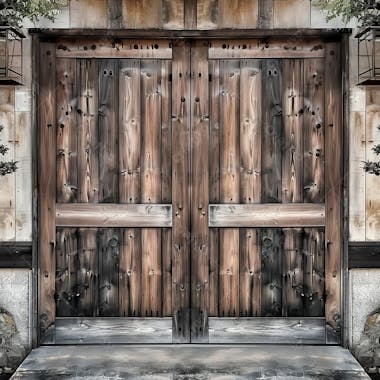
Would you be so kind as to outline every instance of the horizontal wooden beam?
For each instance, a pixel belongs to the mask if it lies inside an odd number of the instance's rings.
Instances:
[[[355,242],[349,243],[348,258],[348,265],[349,269],[358,268],[380,268],[380,241],[378,242]]]
[[[32,268],[32,242],[0,242],[0,268]]]
[[[212,227],[317,227],[325,225],[325,204],[299,203],[294,203],[292,204],[217,204],[209,205],[209,226]]]
[[[147,227],[172,227],[172,206],[167,204],[88,204],[74,203],[72,204],[56,204],[56,223],[57,227]]]
[[[139,40],[107,38],[91,38],[75,39],[63,38],[56,41],[56,56],[60,58],[127,58],[142,59],[146,58],[161,59],[172,59],[172,49],[170,46],[170,41],[144,40]]]
[[[226,318],[221,318],[209,317],[209,343],[214,344],[246,343],[253,344],[325,344],[325,318]]]
[[[230,29],[208,30],[174,30],[152,29],[80,29],[76,28],[64,29],[49,29],[33,28],[28,30],[30,34],[34,34],[51,39],[57,37],[68,36],[76,38],[86,36],[130,38],[146,38],[179,39],[196,38],[200,39],[211,38],[221,38],[225,39],[232,38],[268,38],[274,36],[297,37],[322,37],[326,39],[330,39],[339,40],[343,34],[347,34],[351,33],[351,29],[346,28],[338,29],[313,29],[309,28],[291,29]]]
[[[116,318],[111,317],[107,318],[62,318],[57,317],[55,322],[55,326],[51,327],[48,332],[44,337],[42,344],[120,344],[143,343],[172,343],[172,318]]]
[[[246,40],[228,40],[224,39],[210,42],[209,55],[209,59],[230,59],[234,58],[241,59],[247,59],[252,58],[256,59],[275,58],[323,58],[325,55],[325,49],[324,42],[320,39],[290,38],[269,38],[267,39],[257,38]]]

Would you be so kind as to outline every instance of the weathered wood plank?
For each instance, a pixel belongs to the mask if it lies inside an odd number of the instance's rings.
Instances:
[[[117,0],[107,0],[107,9],[108,27],[111,29],[117,29],[121,28],[122,20],[122,3],[124,2]]]
[[[141,131],[142,144],[141,151],[141,198],[143,203],[157,203],[161,202],[161,95],[160,91],[161,77],[161,62],[143,60],[141,64],[141,118],[142,122]],[[158,229],[147,229],[143,228],[141,232],[142,279],[142,299],[141,303],[142,313],[145,316],[155,316],[157,317],[162,315],[162,289],[161,285],[162,275],[161,250],[161,231]]]
[[[282,137],[282,66],[280,61],[272,60],[266,60],[262,62],[263,79],[262,94],[262,159],[261,177],[262,179],[262,203],[281,203],[281,172],[282,146],[283,142]]]
[[[56,51],[56,56],[62,58],[101,58],[105,59],[107,58],[142,59],[146,58],[161,59],[172,59],[172,50],[168,41],[162,40],[133,40],[129,39],[93,38],[77,39],[61,38],[57,40]]]
[[[97,238],[97,229],[78,229],[79,240],[78,245],[77,288],[76,290],[78,295],[77,308],[77,316],[94,317],[98,315],[99,305],[99,274],[98,261]]]
[[[311,21],[311,4],[309,1],[301,0],[274,0],[273,3],[273,28],[309,28]]]
[[[303,194],[305,202],[324,202],[325,192],[324,163],[325,153],[324,144],[325,146],[324,136],[326,127],[325,122],[324,107],[325,85],[325,80],[324,59],[315,59],[311,60],[304,60],[304,104],[303,108],[304,126],[304,174],[303,184],[304,190]]]
[[[56,312],[57,316],[65,317],[77,315],[77,311],[78,289],[76,289],[77,283],[78,251],[78,236],[75,228],[64,228],[57,230],[56,245],[56,269],[55,290]]]
[[[99,182],[99,202],[106,203],[113,203],[118,201],[119,195],[119,190],[118,175],[119,169],[118,146],[119,142],[118,123],[118,102],[115,102],[119,95],[118,86],[118,71],[119,69],[117,60],[101,60],[99,64],[99,99],[98,120],[99,140],[98,144],[99,148],[99,176],[101,180]]]
[[[317,319],[281,318],[210,318],[209,325],[210,343],[217,344],[244,343],[255,344],[325,344],[325,321],[323,318]]]
[[[303,287],[304,283],[303,260],[303,231],[300,227],[296,229],[283,229],[284,237],[284,245],[282,261],[283,263],[282,304],[282,317],[299,317],[304,315],[304,309],[303,305],[304,293]]]
[[[353,242],[349,244],[349,250],[348,265],[349,269],[354,268],[380,268],[380,247],[378,242]]]
[[[123,25],[122,23],[123,28],[139,29],[144,28],[152,29],[153,28],[162,28],[163,20],[163,12],[162,1],[148,0],[123,0]]]
[[[218,19],[217,23],[219,28],[226,28],[253,29],[257,27],[258,23],[258,0],[237,0],[233,1],[229,0],[218,0]]]
[[[323,58],[325,55],[325,50],[324,43],[318,39],[291,39],[267,38],[265,39],[246,39],[216,40],[210,42],[209,55],[209,59],[229,59],[233,58],[242,59],[246,59],[250,58],[261,59],[302,58]]]
[[[218,0],[197,0],[197,30],[203,30],[214,29],[218,27]]]
[[[197,28],[197,0],[186,0],[188,1],[184,1],[184,28],[188,30],[195,29]]]
[[[101,28],[107,28],[108,24],[106,14],[107,16],[107,10],[108,0],[82,0],[80,1],[74,1],[70,2],[70,28],[92,28],[95,26]]]
[[[32,246],[31,242],[0,242],[0,268],[25,268],[32,269]]]
[[[366,234],[365,238],[369,241],[373,241],[380,240],[380,198],[379,193],[380,177],[374,175],[366,174],[365,184],[366,200]],[[374,145],[379,142],[379,135],[378,127],[380,123],[380,109],[378,101],[380,98],[380,91],[375,87],[370,87],[367,89],[366,102],[366,153],[366,159],[370,161],[378,161],[378,157],[372,149]]]
[[[77,67],[79,79],[78,98],[78,105],[76,110],[78,115],[78,197],[78,201],[84,203],[94,203],[98,202],[99,196],[99,166],[98,143],[99,136],[98,129],[98,62],[95,60],[78,60]]]
[[[261,278],[261,316],[266,317],[280,317],[282,314],[282,255],[282,235],[280,229],[267,229],[265,228],[261,230],[261,240],[260,244],[261,250],[262,269]]]
[[[0,186],[1,190],[0,205],[0,240],[4,241],[15,240],[16,236],[16,192],[15,173],[12,173],[5,176],[0,176]],[[8,147],[9,149],[4,155],[0,155],[2,161],[15,161],[15,116],[14,112],[15,106],[15,88],[2,86],[0,89],[0,125],[4,127],[0,133],[0,143]]]
[[[283,72],[282,79],[283,130],[282,163],[282,203],[293,203],[302,202],[303,198],[303,164],[304,160],[303,137],[303,109],[304,105],[303,88],[303,61],[294,59],[290,60],[286,59],[282,63]]]
[[[209,168],[207,164],[209,160],[209,78],[207,53],[209,49],[206,42],[198,42],[192,50],[191,59],[191,65],[193,76],[191,92],[192,96],[191,102],[191,151],[192,169],[191,178],[192,200],[191,216],[192,234],[191,268],[191,343],[208,342],[208,329],[209,285],[209,245],[208,222],[209,187]]]
[[[56,178],[56,131],[55,80],[55,58],[54,51],[56,46],[52,43],[44,43],[40,45],[39,64],[39,91],[38,104],[39,134],[38,165],[38,185],[39,203],[38,207],[39,223],[38,227],[39,235],[39,323],[41,336],[49,328],[54,321],[55,317],[55,302],[54,298],[55,288],[55,275],[56,263],[54,250],[56,233],[55,228]]]
[[[342,110],[341,75],[341,58],[340,45],[337,43],[326,43],[325,80],[326,91],[325,94],[325,114],[326,120],[325,143],[326,148],[325,157],[325,168],[326,194],[325,198],[326,206],[326,259],[325,263],[326,277],[326,312],[327,328],[331,330],[335,338],[332,342],[329,338],[331,334],[328,334],[328,343],[333,343],[340,342],[341,326],[341,283],[342,233],[342,189],[343,185],[342,170],[342,143],[343,139]]]
[[[314,226],[325,226],[325,204],[308,204],[304,203],[282,204],[267,204],[225,204],[209,205],[209,227],[291,227]]]
[[[185,5],[183,0],[163,0],[162,6],[163,8],[163,29],[178,30],[184,29],[184,7]]]
[[[55,330],[52,344],[58,345],[63,344],[68,344],[72,345],[81,344],[122,344],[159,343],[163,344],[172,342],[172,330],[171,332],[172,323],[171,318],[115,318],[109,317],[107,318],[57,318],[55,326]]]
[[[209,78],[210,82],[209,87],[209,113],[210,117],[209,128],[210,128],[209,135],[209,203],[219,203],[219,153],[220,155],[219,146],[220,139],[219,116],[220,90],[219,85],[219,60],[209,60]],[[209,229],[209,316],[218,316],[218,311],[219,267],[219,229]]]
[[[189,81],[190,71],[190,45],[184,42],[178,42],[173,48],[173,59],[172,68],[173,72],[172,107],[172,141],[176,141],[176,147],[173,151],[172,160],[172,195],[173,213],[172,246],[172,278],[173,284],[172,291],[173,313],[173,343],[190,343],[190,275],[188,269],[190,265],[190,194],[189,190],[190,172],[190,153],[189,149],[190,143],[190,85]]]
[[[161,64],[161,198],[163,203],[172,203],[172,127],[171,123],[172,115],[171,109],[172,93],[172,61],[162,61]],[[162,231],[162,290],[163,294],[162,305],[162,316],[172,316],[172,230],[165,227]]]
[[[98,230],[97,239],[99,270],[99,293],[98,316],[107,317],[119,316],[119,261],[121,240],[120,229],[108,228]]]
[[[272,29],[273,27],[273,4],[274,0],[258,0],[258,17],[259,15],[258,23],[258,27],[264,29]]]
[[[57,189],[57,202],[65,203],[69,203],[77,200],[78,179],[77,162],[77,111],[76,113],[77,101],[76,93],[77,87],[76,79],[77,73],[75,60],[63,59],[58,59],[56,63],[56,109],[58,126],[57,133],[57,177],[56,181]]]
[[[239,137],[240,91],[240,61],[220,61],[220,68],[220,169],[220,201],[227,204],[239,203],[240,171]],[[237,316],[239,312],[239,230],[235,228],[227,228],[219,231],[219,256],[219,316]]]
[[[172,223],[172,205],[144,204],[82,204],[57,204],[56,212],[57,226],[97,227],[165,227],[171,227]]]

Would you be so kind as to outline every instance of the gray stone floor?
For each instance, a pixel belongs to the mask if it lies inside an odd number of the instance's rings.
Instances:
[[[246,345],[149,345],[115,345],[93,346],[46,346],[33,350],[19,368],[12,378],[13,380],[22,379],[109,379],[174,380],[197,379],[201,380],[256,379],[370,379],[348,350],[339,347],[329,346]]]

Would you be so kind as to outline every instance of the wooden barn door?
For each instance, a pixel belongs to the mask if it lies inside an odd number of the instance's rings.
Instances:
[[[192,185],[191,229],[192,233],[191,278],[192,342],[227,343],[280,343],[335,344],[340,341],[341,303],[341,269],[342,107],[340,49],[339,43],[311,40],[274,39],[266,40],[250,40],[197,42],[193,44],[191,57],[192,83],[191,139]]]

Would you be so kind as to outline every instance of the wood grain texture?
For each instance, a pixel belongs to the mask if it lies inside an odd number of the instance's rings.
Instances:
[[[75,0],[70,3],[70,28],[94,28],[95,25],[100,28],[107,28],[108,24],[107,16],[107,10],[108,0]]]
[[[124,28],[137,29],[146,28],[150,29],[155,28],[162,28],[163,20],[163,12],[162,1],[148,0],[123,0],[122,4],[123,8],[123,21],[122,25]]]
[[[119,142],[118,123],[118,103],[114,101],[119,96],[118,81],[118,72],[119,68],[118,61],[114,60],[101,60],[99,63],[99,107],[98,111],[99,149],[99,176],[101,180],[99,182],[99,202],[104,203],[114,203],[118,201],[119,195],[118,173],[119,169],[118,146]]]
[[[324,43],[319,39],[307,39],[287,38],[285,39],[276,37],[261,39],[231,39],[227,41],[218,39],[211,41],[211,45],[209,51],[209,59],[229,59],[233,58],[242,59],[276,59],[293,58],[320,58],[325,56],[325,50]]]
[[[326,183],[326,258],[325,266],[326,270],[326,316],[327,324],[335,336],[334,342],[328,341],[328,343],[340,342],[341,326],[341,291],[340,286],[341,282],[342,232],[342,135],[342,105],[341,80],[336,80],[341,77],[341,67],[340,46],[336,43],[327,43],[326,48],[327,53],[325,64],[325,82],[326,88],[325,101],[326,129],[325,133],[326,147],[325,179]]]
[[[304,136],[304,141],[303,192],[305,202],[324,202],[325,194],[325,170],[324,166],[325,150],[325,140],[324,135],[326,130],[324,109],[325,87],[325,72],[323,59],[316,59],[312,60],[304,60],[304,103],[303,108],[304,128],[303,132]]]
[[[180,30],[184,28],[184,12],[185,2],[181,0],[163,0],[162,6],[163,8],[163,28],[173,30]]]
[[[303,198],[303,167],[304,160],[303,137],[303,127],[304,123],[303,116],[304,99],[303,88],[303,61],[294,59],[290,60],[285,59],[282,63],[283,71],[282,82],[283,128],[282,165],[282,203],[293,203],[302,202]]]
[[[117,0],[107,0],[107,11],[108,27],[112,29],[117,29],[121,28],[122,20],[122,3],[124,2]]]
[[[54,248],[55,248],[55,232],[56,170],[55,166],[56,158],[56,118],[55,95],[55,57],[54,53],[55,47],[53,43],[44,43],[40,45],[39,62],[39,76],[40,80],[39,87],[38,108],[39,112],[38,116],[39,122],[38,177],[38,185],[39,203],[38,207],[39,223],[38,228],[39,236],[39,327],[41,335],[54,323],[55,315],[55,303],[54,299],[55,285],[55,274],[56,264]]]
[[[291,227],[314,226],[325,226],[325,204],[308,204],[304,203],[290,204],[273,204],[268,203],[264,204],[239,204],[229,205],[225,204],[209,205],[209,227]]]
[[[197,0],[197,30],[203,30],[214,29],[218,27],[218,0]]]
[[[209,162],[209,78],[207,54],[208,48],[207,43],[200,42],[192,49],[191,60],[191,65],[193,76],[191,91],[192,96],[191,101],[191,155],[192,167],[191,178],[192,200],[191,216],[192,234],[191,259],[191,340],[194,343],[208,342],[208,328],[207,324],[208,318],[209,296],[209,245],[208,222],[209,182],[209,167],[205,163]]]
[[[57,204],[56,210],[57,226],[97,227],[171,227],[172,221],[172,205],[144,204],[83,204]]]
[[[189,313],[190,303],[190,275],[188,269],[190,265],[190,194],[189,190],[190,172],[190,85],[189,81],[190,69],[190,46],[184,42],[178,42],[173,48],[173,59],[172,68],[173,72],[172,103],[172,140],[176,142],[172,157],[172,198],[173,210],[172,245],[172,278],[173,284],[172,291],[173,313],[173,342],[180,343],[190,342],[190,317]]]
[[[56,48],[56,56],[63,58],[97,58],[101,59],[112,58],[120,58],[141,59],[145,58],[162,59],[172,59],[172,51],[167,40],[136,40],[121,38],[116,40],[111,38],[90,38],[80,39],[58,38]]]
[[[219,148],[220,139],[219,106],[220,100],[219,65],[219,61],[210,59],[209,64],[209,108],[210,117],[209,130],[209,203],[219,203],[219,157],[220,153]],[[219,278],[219,233],[218,229],[210,228],[209,233],[209,316],[218,316],[218,300]]]
[[[371,175],[367,174],[365,183],[366,193],[366,240],[371,241],[375,241],[380,239],[380,198],[378,191],[380,181],[378,176]],[[370,87],[367,89],[366,102],[366,159],[370,161],[378,161],[378,156],[372,151],[372,147],[379,142],[379,133],[378,128],[380,121],[380,109],[378,101],[380,98],[380,91],[375,87]]]
[[[220,173],[220,201],[227,204],[239,203],[240,171],[239,137],[240,91],[240,61],[220,61]],[[219,249],[219,315],[224,316],[236,316],[239,312],[239,229],[227,228],[219,231],[220,244]]]
[[[325,344],[325,321],[323,318],[317,319],[279,318],[210,318],[210,343],[215,344],[227,344],[239,342],[245,344]]]
[[[184,2],[184,28],[188,30],[196,29],[197,25],[197,0],[188,0]]]
[[[55,328],[53,344],[58,345],[97,344],[122,344],[159,343],[163,344],[172,342],[172,334],[171,330],[172,324],[171,318],[109,318],[57,318]]]
[[[77,67],[79,79],[78,96],[78,105],[76,110],[78,115],[78,197],[78,201],[82,203],[96,203],[99,199],[99,168],[98,141],[99,137],[98,124],[98,62],[94,60],[78,60]]]
[[[281,203],[281,197],[282,193],[281,188],[282,183],[281,179],[282,165],[282,146],[283,142],[282,131],[282,115],[283,111],[282,104],[282,69],[281,61],[277,60],[266,60],[262,62],[263,77],[262,96],[262,129],[262,156],[261,160],[262,164],[261,170],[262,184],[262,203]]]
[[[75,60],[59,59],[56,64],[56,79],[57,83],[56,92],[57,121],[58,125],[57,134],[57,202],[65,203],[69,203],[77,200],[78,179],[77,160],[77,131],[76,127],[77,119],[77,114],[76,110],[77,104],[77,85],[76,81],[77,73]]]
[[[259,28],[268,29],[272,29],[273,27],[273,6],[274,0],[258,0],[258,15],[259,17],[258,22],[258,26]]]

